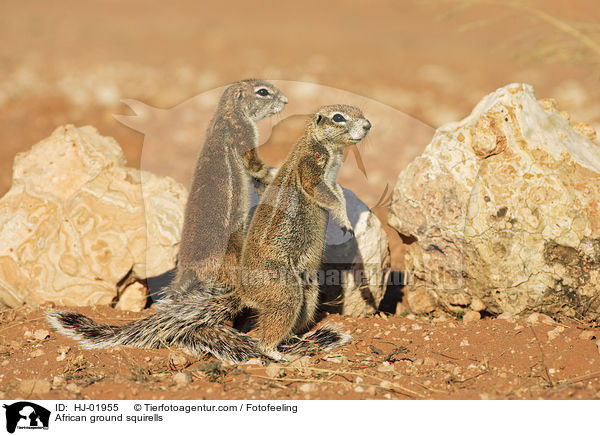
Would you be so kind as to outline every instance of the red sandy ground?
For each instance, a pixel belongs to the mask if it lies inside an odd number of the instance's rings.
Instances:
[[[482,96],[512,81],[532,83],[539,97],[554,97],[575,119],[599,126],[599,10],[595,1],[536,1],[519,3],[533,8],[489,2],[468,6],[466,2],[379,2],[377,7],[361,0],[325,2],[305,1],[292,7],[281,2],[227,4],[219,1],[206,4],[185,0],[172,7],[163,2],[57,1],[47,5],[9,0],[0,5],[0,195],[9,189],[12,158],[64,123],[95,125],[102,134],[116,137],[132,166],[139,165],[144,137],[114,120],[112,114],[128,112],[118,98],[134,98],[165,109],[210,89],[246,77],[308,81],[343,89],[378,100],[435,127],[446,121],[462,119]],[[488,317],[471,323],[447,319],[412,319],[404,313],[357,318],[328,315],[324,321],[338,323],[356,338],[353,343],[334,352],[270,367],[255,364],[228,366],[211,359],[190,359],[168,350],[80,350],[74,342],[48,331],[41,309],[23,308],[0,314],[0,398],[185,399],[292,399],[427,398],[432,399],[527,398],[599,398],[600,382],[599,331],[585,325],[536,323]],[[101,307],[80,309],[100,321],[117,323],[143,316]],[[380,177],[393,180],[411,159],[390,154],[391,167],[379,167]],[[389,228],[393,267],[402,269],[402,243]],[[277,164],[283,153],[267,146],[263,154],[271,164]],[[408,145],[416,156],[430,138],[422,138]],[[385,209],[376,213],[385,220]]]

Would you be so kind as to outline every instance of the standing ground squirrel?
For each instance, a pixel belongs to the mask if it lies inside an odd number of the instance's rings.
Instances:
[[[217,279],[228,285],[232,268],[238,267],[250,208],[250,186],[252,177],[266,186],[273,180],[268,168],[257,153],[258,140],[257,121],[281,112],[289,100],[274,85],[261,80],[250,79],[236,82],[225,89],[219,101],[213,117],[207,129],[205,141],[197,160],[186,206],[175,279],[160,293],[185,292],[182,283],[192,285],[190,281],[179,283],[188,269],[194,271],[199,278]],[[132,272],[118,284],[117,296],[127,286],[138,279]]]
[[[257,272],[260,280],[244,280],[233,292],[243,307],[250,307],[258,311],[257,328],[253,335],[259,338],[261,351],[271,357],[278,358],[277,346],[293,334],[302,333],[312,326],[318,303],[318,284],[306,279],[315,275],[321,265],[325,244],[325,233],[329,211],[343,230],[353,232],[352,226],[347,216],[345,200],[341,187],[337,182],[337,175],[343,159],[343,150],[346,146],[357,143],[367,135],[371,125],[359,109],[344,104],[321,107],[313,116],[307,125],[304,135],[297,141],[293,150],[279,170],[275,179],[266,190],[254,215],[244,245],[241,264],[244,272]],[[326,347],[348,339],[341,336],[331,344],[321,344]]]
[[[352,338],[332,327],[324,326],[297,339],[291,336],[306,331],[312,324],[318,301],[318,285],[304,279],[318,269],[322,261],[328,210],[345,231],[353,231],[346,213],[344,196],[336,179],[342,160],[344,147],[361,141],[372,126],[359,109],[345,104],[321,107],[309,120],[305,132],[265,192],[251,222],[242,253],[242,275],[249,274],[233,286],[228,287],[218,280],[199,279],[191,268],[182,273],[178,286],[183,290],[193,288],[193,292],[174,292],[166,299],[157,304],[157,313],[123,326],[100,325],[81,314],[56,311],[48,312],[48,320],[54,329],[79,340],[88,348],[123,345],[151,348],[175,346],[197,355],[207,351],[220,359],[237,362],[256,357],[283,358],[282,354],[309,354],[320,348],[327,350],[349,342]],[[246,306],[258,311],[258,327],[250,337],[224,323]],[[246,280],[258,273],[260,280]]]
[[[205,142],[197,161],[186,207],[178,257],[176,283],[187,270],[193,270],[200,279],[206,277],[217,278],[225,283],[229,281],[229,269],[239,265],[247,218],[250,208],[250,185],[252,177],[266,185],[273,181],[267,167],[257,154],[258,137],[256,124],[259,120],[281,112],[288,100],[277,88],[267,82],[258,80],[244,80],[231,85],[225,90],[219,102],[214,116],[208,128]]]

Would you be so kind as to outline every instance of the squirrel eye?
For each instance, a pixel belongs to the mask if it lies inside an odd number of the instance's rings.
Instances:
[[[267,96],[269,95],[269,91],[265,88],[261,88],[256,91],[257,96],[258,95],[263,96]]]
[[[342,115],[338,113],[339,114],[335,114],[332,119],[335,122],[343,122],[347,120]]]

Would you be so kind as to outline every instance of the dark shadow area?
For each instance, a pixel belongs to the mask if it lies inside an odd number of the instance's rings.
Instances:
[[[147,278],[146,280],[148,291],[148,299],[150,300],[150,304],[159,300],[163,298],[166,294],[165,289],[170,285],[176,274],[176,267],[166,272],[157,276]]]
[[[386,289],[384,296],[381,301],[378,308],[379,311],[391,314],[395,314],[397,304],[402,301],[404,294],[402,290],[404,287],[404,282],[405,276],[404,272],[392,270],[388,277]]]

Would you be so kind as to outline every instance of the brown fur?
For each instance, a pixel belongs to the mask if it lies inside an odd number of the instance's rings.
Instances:
[[[256,80],[236,82],[224,91],[212,120],[208,128],[205,142],[197,161],[186,209],[178,260],[176,282],[188,270],[193,270],[199,279],[217,277],[225,283],[229,283],[229,269],[239,265],[247,216],[249,211],[250,181],[252,177],[267,185],[272,178],[256,150],[258,143],[256,121],[281,111],[288,100],[277,88],[267,82]],[[257,94],[257,90],[265,88],[269,93],[268,97]]]
[[[258,338],[263,353],[272,356],[277,355],[276,347],[292,335],[306,331],[313,321],[318,302],[318,285],[304,281],[304,276],[316,272],[320,266],[325,245],[325,234],[328,210],[345,231],[353,231],[346,214],[344,196],[336,178],[342,159],[343,148],[351,144],[355,144],[367,134],[370,124],[358,108],[344,105],[325,106],[318,110],[307,125],[304,136],[299,139],[272,183],[266,190],[254,215],[247,235],[242,255],[242,271],[262,273],[258,279],[243,280],[232,292],[244,306],[251,307],[258,312],[257,328],[253,335]],[[347,120],[343,123],[335,123],[332,118],[339,113]]]

